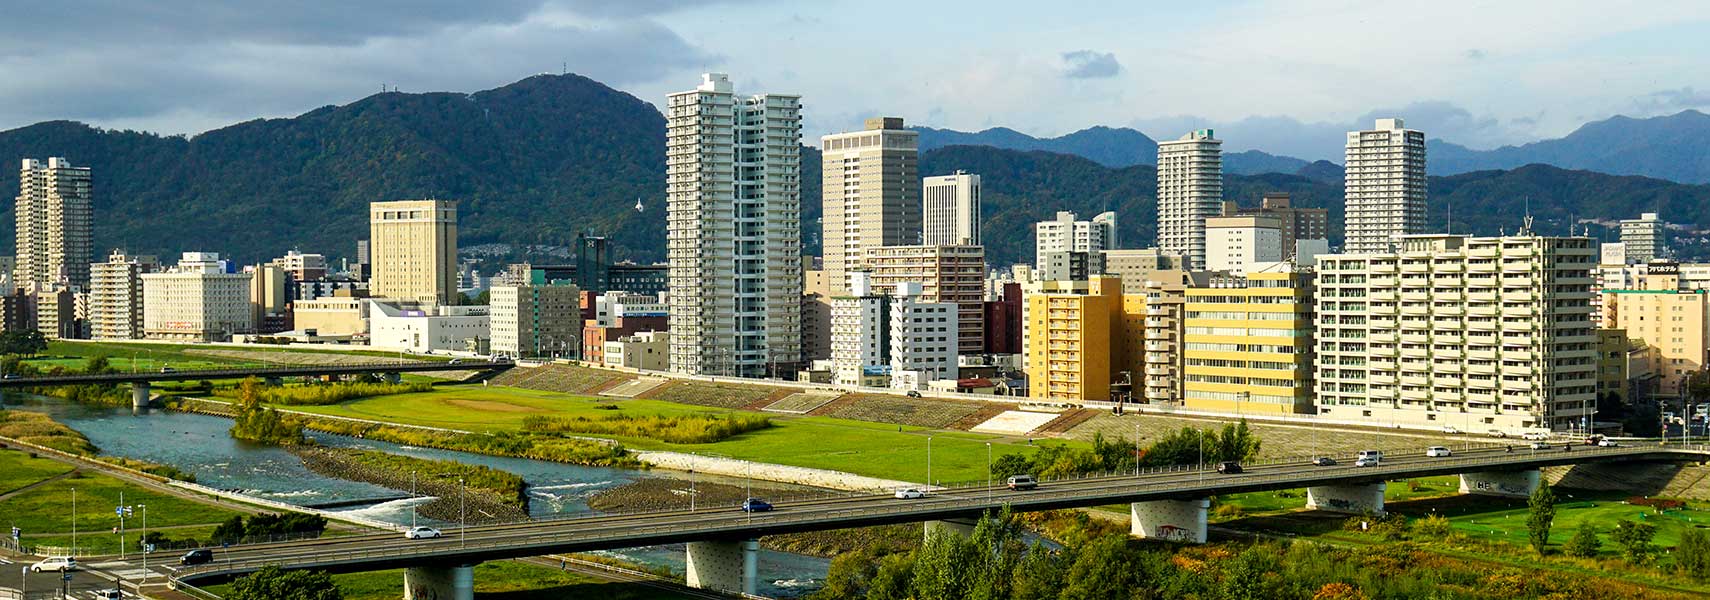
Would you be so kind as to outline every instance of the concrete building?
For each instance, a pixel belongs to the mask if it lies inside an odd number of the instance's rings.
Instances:
[[[261,264],[246,268],[245,272],[251,276],[250,285],[250,302],[253,315],[254,331],[260,333],[275,333],[291,330],[290,297],[287,291],[290,278],[284,268],[274,264]]]
[[[1199,270],[1204,268],[1206,257],[1205,219],[1218,215],[1221,209],[1223,177],[1221,154],[1221,141],[1216,139],[1212,129],[1201,129],[1187,134],[1176,140],[1158,142],[1157,172],[1158,246],[1162,252],[1185,257],[1190,269]]]
[[[823,243],[824,267],[829,283],[839,291],[848,288],[847,273],[861,262],[867,249],[882,246],[916,245],[921,243],[922,211],[920,179],[918,173],[918,132],[906,129],[901,118],[884,117],[867,119],[863,131],[827,135],[822,138],[823,166]]]
[[[1377,119],[1373,130],[1348,132],[1345,149],[1345,237],[1344,252],[1351,254],[1392,253],[1401,236],[1426,233],[1426,138],[1422,132],[1405,128],[1402,118]]]
[[[1114,212],[1105,212],[1096,216],[1090,221],[1078,221],[1075,213],[1059,211],[1053,220],[1037,222],[1034,227],[1036,256],[1034,269],[1044,270],[1046,258],[1050,253],[1068,251],[1088,253],[1097,253],[1117,247],[1116,216]]]
[[[255,330],[254,312],[251,302],[251,273],[226,273],[216,252],[185,252],[176,266],[159,272],[142,274],[143,290],[143,332],[146,339],[194,342],[229,341],[234,334],[249,333]]]
[[[1653,263],[1651,271],[1639,276],[1634,284],[1624,289],[1602,289],[1602,328],[1624,330],[1626,338],[1655,349],[1657,360],[1655,371],[1659,378],[1656,389],[1657,394],[1669,397],[1681,397],[1687,377],[1710,365],[1710,299],[1710,291],[1681,289],[1678,272],[1674,265]]]
[[[1297,241],[1322,241],[1328,246],[1328,210],[1323,208],[1305,208],[1292,206],[1290,193],[1284,192],[1265,193],[1258,208],[1243,208],[1232,202],[1223,203],[1222,216],[1261,216],[1275,218],[1280,225],[1284,260],[1294,260],[1301,265],[1310,265],[1314,262],[1309,258],[1296,259]]]
[[[289,250],[285,256],[276,258],[268,262],[268,266],[276,266],[296,281],[320,280],[326,277],[328,269],[325,256],[320,254],[305,254],[295,250]]]
[[[987,299],[983,305],[984,344],[982,352],[989,355],[1020,355],[1023,351],[1021,341],[1022,321],[1024,310],[1024,299],[1020,284],[1011,282],[1002,285],[1000,293],[996,299]]]
[[[1311,274],[1297,271],[1291,262],[1275,262],[1254,267],[1244,275],[1212,276],[1208,286],[1186,288],[1181,351],[1183,355],[1182,404],[1189,409],[1242,414],[1288,414],[1312,412],[1313,376],[1313,328]]]
[[[47,340],[84,338],[82,334],[84,321],[79,318],[77,309],[79,293],[68,287],[57,285],[50,285],[35,294],[35,305],[36,327]]]
[[[1166,282],[1181,282],[1187,271],[1184,257],[1164,253],[1158,248],[1106,250],[1104,254],[1103,274],[1120,277],[1124,286],[1124,294],[1132,294],[1143,295],[1147,292],[1147,281]]]
[[[602,364],[609,367],[618,367],[650,371],[665,371],[668,367],[669,331],[644,331],[606,342],[602,354]]]
[[[1039,256],[1041,266],[1035,276],[1048,281],[1085,280],[1094,275],[1105,274],[1104,252],[1060,251],[1052,251]]]
[[[1615,241],[1615,243],[1602,243],[1600,246],[1600,255],[1599,266],[1618,266],[1628,264],[1627,259],[1626,245]]]
[[[922,284],[921,302],[949,302],[958,304],[959,352],[977,354],[984,343],[983,324],[984,280],[985,274],[984,249],[980,246],[894,246],[869,249],[863,266],[871,275],[873,293],[894,295],[900,284],[911,282]]]
[[[887,384],[890,371],[890,298],[872,291],[868,272],[856,271],[850,275],[850,295],[842,295],[831,298],[831,344],[832,382],[838,385],[851,386],[867,385],[876,377],[883,377]]]
[[[11,293],[0,297],[0,331],[17,332],[32,330],[36,328],[33,296],[21,289],[17,289]]]
[[[432,305],[448,305],[455,301],[458,293],[457,230],[457,202],[448,200],[406,200],[370,203],[370,249],[373,268],[370,290],[374,297]]]
[[[352,337],[368,334],[368,317],[369,299],[363,296],[345,295],[295,301],[293,308],[293,325],[295,330],[306,335],[340,337],[347,336]]]
[[[1644,264],[1654,259],[1665,258],[1667,254],[1665,240],[1666,224],[1659,219],[1658,213],[1643,213],[1639,219],[1629,219],[1620,221],[1620,240],[1625,252],[1625,261],[1629,264]]]
[[[1594,410],[1597,350],[1591,312],[1591,273],[1596,250],[1589,238],[1532,236],[1488,237],[1404,236],[1400,253],[1321,255],[1316,283],[1316,387],[1319,413],[1329,418],[1367,421],[1374,425],[1434,428],[1452,426],[1464,431],[1514,431],[1577,425]]]
[[[88,290],[90,283],[89,267],[93,258],[93,220],[91,170],[87,167],[74,167],[66,158],[54,157],[45,162],[35,159],[23,159],[20,174],[20,191],[15,204],[16,250],[13,285],[31,292],[46,290],[48,286],[63,284],[77,291]]]
[[[1283,235],[1280,220],[1266,216],[1225,216],[1206,219],[1205,226],[1207,244],[1206,257],[1206,269],[1212,271],[1225,271],[1242,276],[1257,265],[1270,265],[1283,261],[1287,253],[1283,246]]]
[[[961,306],[955,303],[924,301],[920,284],[906,283],[898,286],[889,307],[889,356],[892,388],[916,391],[924,390],[930,381],[958,379],[958,315]]]
[[[155,256],[138,256],[130,255],[121,250],[114,250],[105,262],[91,264],[90,310],[91,335],[94,339],[113,340],[144,338],[144,304],[142,275],[156,271],[160,266]]]
[[[775,364],[793,365],[801,359],[800,305],[802,293],[800,222],[800,97],[793,95],[736,96],[727,74],[708,73],[696,89],[669,95],[664,112],[667,122],[667,237],[671,342],[670,370],[679,373],[760,377]]]
[[[951,175],[928,177],[923,180],[923,226],[922,245],[981,245],[980,221],[982,188],[980,175],[957,171]]]
[[[375,347],[401,349],[417,353],[464,351],[490,340],[490,315],[488,306],[447,306],[425,307],[369,299],[370,344]]]
[[[1119,355],[1123,306],[1120,280],[1114,277],[1095,276],[1088,282],[1084,292],[1069,289],[1048,291],[1027,296],[1026,368],[1030,398],[1051,401],[1109,400],[1113,358]]]
[[[489,297],[491,349],[494,353],[503,353],[513,356],[546,356],[566,354],[579,346],[578,338],[583,326],[580,307],[580,290],[572,285],[551,285],[541,286],[526,285],[522,286],[498,286],[491,288]]]
[[[1124,296],[1125,337],[1129,340],[1123,365],[1138,375],[1134,385],[1141,390],[1135,393],[1149,403],[1177,403],[1183,400],[1186,290],[1196,286],[1209,284],[1209,273],[1195,271],[1187,281],[1146,281],[1141,294]]]
[[[802,344],[803,360],[807,362],[831,359],[831,320],[832,298],[837,295],[830,284],[825,270],[808,268],[804,265],[804,285],[801,308],[802,318]]]

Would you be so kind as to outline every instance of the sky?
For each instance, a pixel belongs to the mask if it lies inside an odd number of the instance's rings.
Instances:
[[[249,0],[64,0],[18,3],[0,21],[0,131],[52,119],[72,119],[108,128],[191,135],[245,120],[293,116],[330,104],[345,104],[392,86],[404,92],[480,91],[544,72],[578,72],[659,105],[668,92],[692,89],[706,70],[730,73],[739,93],[793,93],[804,97],[804,139],[854,128],[867,116],[901,116],[911,124],[971,131],[1001,126],[1038,136],[1055,136],[1096,125],[1133,127],[1157,139],[1172,139],[1195,128],[1214,127],[1228,152],[1254,149],[1311,159],[1339,159],[1345,130],[1369,127],[1375,117],[1399,116],[1429,136],[1480,149],[1564,136],[1583,123],[1619,114],[1646,118],[1710,105],[1710,2],[1605,0],[1380,2],[1371,0],[1025,2],[998,0],[772,2],[753,0],[375,0],[348,2]]]

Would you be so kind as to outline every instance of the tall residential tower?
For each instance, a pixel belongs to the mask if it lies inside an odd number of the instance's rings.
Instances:
[[[1221,155],[1221,140],[1215,139],[1213,129],[1201,129],[1183,136],[1179,140],[1158,142],[1157,174],[1158,246],[1162,252],[1185,257],[1189,270],[1204,270],[1206,261],[1206,240],[1205,219],[1219,215],[1221,211],[1223,177]]]
[[[1377,119],[1373,130],[1351,132],[1347,134],[1345,161],[1345,254],[1391,253],[1402,236],[1426,233],[1426,150],[1424,133],[1405,128],[1402,118]]]
[[[800,232],[800,97],[795,95],[737,96],[727,74],[708,73],[696,89],[667,96],[667,230],[670,346],[669,369],[677,373],[758,376],[797,362],[801,353],[800,305],[803,287]]]
[[[920,244],[922,212],[918,172],[918,132],[905,129],[901,118],[883,117],[866,119],[865,130],[828,135],[822,138],[823,160],[823,230],[824,270],[834,291],[848,290],[847,272],[858,265],[866,249],[874,247]]]
[[[16,263],[12,281],[16,287],[33,292],[63,283],[86,292],[90,282],[90,265],[92,258],[92,207],[91,172],[88,167],[75,167],[65,158],[53,157],[44,162],[34,159],[23,159],[20,192],[16,199]]]

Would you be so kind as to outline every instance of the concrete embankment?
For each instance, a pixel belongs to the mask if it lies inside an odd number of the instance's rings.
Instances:
[[[920,485],[915,483],[856,475],[840,471],[745,461],[736,459],[705,456],[663,451],[633,451],[642,462],[658,468],[705,473],[740,478],[750,477],[757,480],[775,481],[848,491],[884,491]]]

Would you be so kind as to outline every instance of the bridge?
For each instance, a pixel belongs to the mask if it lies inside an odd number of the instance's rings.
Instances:
[[[1307,488],[1307,507],[1351,514],[1383,514],[1385,481],[1459,474],[1463,493],[1526,497],[1539,486],[1541,467],[1615,461],[1705,462],[1710,459],[1710,446],[1677,444],[1604,448],[1583,446],[1545,450],[1489,448],[1464,451],[1450,457],[1390,456],[1379,467],[1317,466],[1302,460],[1249,467],[1244,473],[1227,475],[1192,466],[1145,470],[1139,473],[1047,481],[1032,491],[1011,491],[998,484],[942,488],[921,499],[897,499],[888,494],[837,496],[780,504],[772,512],[748,514],[727,506],[657,512],[540,520],[448,530],[442,539],[404,540],[396,532],[216,549],[214,563],[177,569],[169,575],[183,582],[230,579],[268,566],[348,572],[406,567],[405,598],[471,599],[473,592],[473,566],[485,561],[674,543],[687,543],[687,579],[691,587],[749,593],[755,591],[757,538],[767,535],[915,522],[927,522],[927,530],[967,534],[981,514],[1008,506],[1023,512],[1130,503],[1132,536],[1203,544],[1210,495]],[[157,565],[171,558],[159,552],[152,560]]]
[[[255,377],[274,382],[290,377],[306,377],[368,375],[381,375],[395,381],[400,373],[443,371],[492,371],[513,368],[514,363],[503,360],[454,360],[441,362],[419,361],[368,362],[343,364],[234,367],[188,370],[163,369],[159,371],[151,371],[18,377],[10,376],[0,379],[0,390],[95,384],[109,385],[130,384],[133,388],[133,405],[147,405],[152,382],[167,382],[236,379]]]

